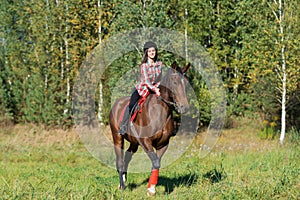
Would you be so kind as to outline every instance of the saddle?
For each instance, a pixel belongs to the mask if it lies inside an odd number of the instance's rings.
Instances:
[[[137,114],[142,112],[144,104],[146,100],[149,95],[149,93],[143,97],[142,96],[134,106],[132,109],[131,113],[129,114],[131,115],[130,120],[133,122],[136,118]],[[125,112],[126,108],[129,104],[130,103],[129,101],[131,100],[128,100],[128,101],[122,110],[120,117],[120,122],[122,122]]]

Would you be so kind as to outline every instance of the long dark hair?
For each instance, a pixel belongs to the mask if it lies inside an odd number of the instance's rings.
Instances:
[[[148,50],[150,47],[145,48],[146,45],[144,45],[144,49],[142,50],[144,50],[144,54],[143,56],[141,65],[145,63],[147,63],[148,57]],[[156,62],[158,58],[158,50],[155,43],[153,43],[154,45],[153,47],[155,48],[156,52],[155,56],[153,60],[155,61],[153,62]],[[139,73],[137,77],[137,80],[140,80],[140,77],[141,73]],[[149,45],[149,42],[148,43]]]

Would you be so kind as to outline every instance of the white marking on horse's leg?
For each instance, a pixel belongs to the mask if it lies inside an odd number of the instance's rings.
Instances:
[[[123,182],[126,183],[126,174],[123,174],[122,178],[123,176]]]
[[[155,190],[156,185],[151,184],[149,188],[147,190],[147,195],[150,196],[154,196],[156,193],[156,188]]]

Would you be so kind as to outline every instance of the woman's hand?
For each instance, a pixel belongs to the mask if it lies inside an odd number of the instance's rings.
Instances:
[[[159,88],[155,88],[154,91],[155,92],[157,97],[161,95],[160,94]]]

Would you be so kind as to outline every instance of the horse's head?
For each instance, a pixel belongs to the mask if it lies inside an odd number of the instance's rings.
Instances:
[[[179,67],[176,62],[174,62],[171,67],[168,71],[166,75],[166,86],[169,90],[169,97],[176,109],[179,113],[184,113],[188,110],[189,106],[188,100],[187,97],[186,88],[188,84],[188,81],[185,75],[186,72],[190,66],[190,64],[182,68]]]

